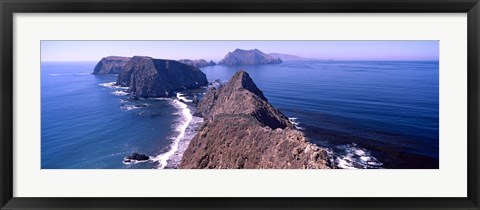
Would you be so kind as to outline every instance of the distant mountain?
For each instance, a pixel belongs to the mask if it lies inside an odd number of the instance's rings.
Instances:
[[[216,65],[216,63],[210,60],[210,62],[205,61],[207,60],[202,59],[198,60],[182,59],[177,61],[189,65],[197,67],[201,67],[212,66]]]
[[[284,61],[289,61],[306,60],[318,60],[316,59],[310,58],[306,58],[294,55],[285,54],[275,53],[269,53],[270,56],[276,59],[280,59]]]
[[[257,49],[249,50],[236,49],[235,51],[229,53],[217,64],[221,65],[232,66],[248,65],[267,64],[277,64],[282,63],[282,59],[273,58],[273,57],[269,55],[264,53]]]

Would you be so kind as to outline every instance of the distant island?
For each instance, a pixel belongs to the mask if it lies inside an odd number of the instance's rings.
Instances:
[[[113,56],[109,56],[102,58],[96,65],[92,74],[121,74],[124,70],[125,65],[130,61],[131,57]],[[184,59],[180,59],[182,60],[178,60],[178,62],[188,65],[196,67],[203,67],[216,65],[216,63],[212,61],[207,62],[207,61],[203,59],[196,60]]]
[[[305,58],[293,55],[274,53],[267,54],[257,49],[249,50],[237,49],[232,52],[228,52],[222,60],[218,62],[218,65],[230,66],[254,65],[273,64],[279,64],[283,62],[283,60],[287,61],[302,60],[313,60],[315,59]],[[96,65],[94,69],[93,74],[121,74],[124,70],[126,65],[132,58],[128,57],[116,56],[108,56],[101,59]],[[195,67],[204,67],[217,65],[213,60],[207,61],[204,59],[193,60],[191,59],[179,59],[178,62]]]
[[[211,60],[208,63],[206,60],[202,59],[198,60],[182,59],[177,61],[189,65],[197,67],[200,67],[213,66],[217,64],[215,62]]]
[[[196,115],[203,117],[204,122],[197,134],[193,137],[184,153],[179,168],[192,169],[214,168],[235,169],[245,168],[250,169],[272,168],[283,169],[289,168],[304,169],[327,169],[335,167],[328,158],[327,150],[309,142],[303,133],[295,128],[285,115],[271,105],[249,76],[245,71],[238,71],[227,84],[218,88],[211,88],[199,103]]]
[[[248,50],[237,49],[232,52],[228,52],[222,60],[218,63],[219,65],[234,66],[248,65],[269,64],[278,64],[282,63],[282,60],[278,58],[275,58],[269,55],[264,53],[257,49],[249,50]]]

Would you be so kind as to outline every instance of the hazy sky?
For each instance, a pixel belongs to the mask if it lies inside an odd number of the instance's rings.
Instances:
[[[130,57],[137,55],[149,56],[155,58],[172,59],[176,60],[181,59],[204,59],[217,61],[221,59],[228,53],[238,48],[247,50],[250,49],[258,49],[265,53],[279,53],[297,55],[302,57],[311,58],[342,60],[439,60],[439,41],[41,41],[41,57],[42,61],[97,61],[104,57],[113,55]]]

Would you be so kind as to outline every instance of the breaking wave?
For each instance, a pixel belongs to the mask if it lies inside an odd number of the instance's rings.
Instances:
[[[116,82],[107,82],[109,83],[104,83],[98,84],[101,86],[113,89],[122,89],[127,90],[128,88],[129,87],[124,87],[117,85],[116,86]]]
[[[383,163],[381,162],[373,156],[371,154],[367,149],[358,147],[358,145],[354,143],[350,144],[337,146],[335,147],[339,150],[333,155],[333,161],[339,168],[348,169],[378,169],[383,167]]]
[[[179,100],[172,100],[171,104],[179,110],[175,115],[180,115],[180,119],[174,126],[174,131],[178,134],[171,138],[172,142],[169,146],[169,150],[168,151],[157,156],[151,159],[158,162],[158,169],[171,168],[176,168],[180,162],[182,156],[188,145],[190,141],[196,133],[196,130],[203,121],[203,119],[198,117],[193,116],[191,111],[187,105]]]
[[[291,123],[296,127],[294,128],[301,130],[305,130],[305,128],[299,126],[300,122],[299,123],[298,118],[294,117],[291,117],[287,119],[291,122],[289,123]]]
[[[193,101],[194,100],[190,100],[186,98],[184,94],[180,93],[177,93],[176,95],[177,99],[181,101],[186,102],[192,103]]]
[[[130,94],[129,93],[125,91],[119,90],[115,91],[112,93],[117,96],[122,96]]]

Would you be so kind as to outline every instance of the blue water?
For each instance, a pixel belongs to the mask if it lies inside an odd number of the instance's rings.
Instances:
[[[309,139],[316,144],[327,147],[331,151],[332,161],[344,168],[439,168],[438,103],[439,94],[438,79],[438,62],[362,61],[290,61],[275,65],[264,65],[235,67],[215,66],[201,68],[210,81],[217,79],[227,81],[238,69],[246,70],[271,103],[298,124],[298,128],[304,131]],[[115,76],[99,76],[91,75],[95,63],[42,63],[42,168],[158,168],[158,162],[148,162],[130,165],[123,164],[122,159],[131,152],[138,151],[154,157],[168,151],[175,136],[179,135],[178,126],[182,122],[178,107],[172,106],[172,100],[154,100],[128,101],[126,95],[115,95],[119,89],[98,85],[115,81]],[[148,106],[127,110],[135,104],[143,104]]]
[[[168,101],[162,100],[136,101],[127,101],[128,96],[119,96],[112,94],[119,89],[99,85],[116,81],[116,76],[96,76],[90,74],[96,63],[43,63],[41,75],[42,92],[41,111],[42,140],[41,142],[42,168],[46,169],[57,168],[150,168],[155,167],[156,163],[149,163],[130,165],[126,165],[122,163],[123,158],[133,152],[140,152],[154,156],[166,151],[171,140],[176,134],[173,130],[178,118],[174,113],[179,112]],[[149,106],[142,108],[127,110],[136,104],[148,104]]]

